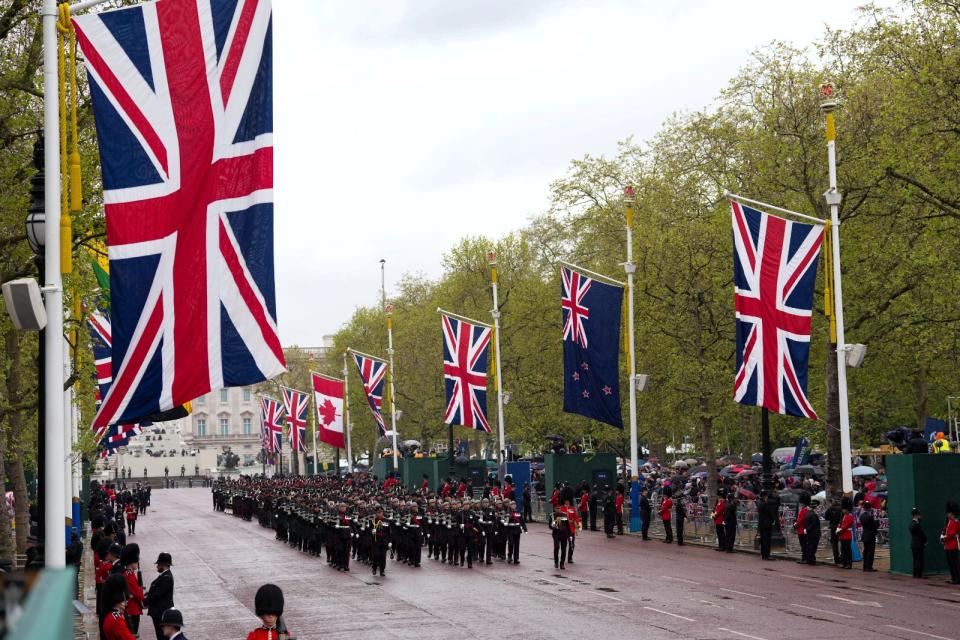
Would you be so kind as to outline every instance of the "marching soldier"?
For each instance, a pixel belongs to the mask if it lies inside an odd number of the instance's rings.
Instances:
[[[388,525],[384,519],[384,512],[383,507],[377,506],[372,524],[372,572],[375,576],[379,569],[380,576],[384,576],[387,552],[389,545],[389,536]]]
[[[519,564],[519,549],[521,533],[527,532],[527,527],[525,522],[521,513],[517,511],[515,502],[510,501],[505,504],[507,508],[508,512],[506,527],[507,553],[507,563]]]

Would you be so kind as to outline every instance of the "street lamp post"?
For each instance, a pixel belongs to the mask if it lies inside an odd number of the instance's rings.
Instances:
[[[632,228],[635,198],[635,191],[633,186],[627,186],[624,191],[626,210],[626,260],[624,266],[627,277],[627,325],[629,350],[628,354],[629,382],[628,387],[629,395],[630,440],[631,482],[631,514],[630,531],[636,531],[640,529],[639,509],[638,452],[637,418],[636,403],[637,383],[635,357],[634,309],[633,290],[633,280],[636,266],[633,261],[632,240]]]
[[[30,194],[30,203],[25,224],[28,243],[34,253],[34,260],[40,280],[43,281],[45,270],[44,259],[45,231],[45,205],[44,138],[41,132],[34,145],[33,167],[38,170],[31,181]],[[46,450],[45,407],[45,359],[46,344],[45,340],[46,328],[39,330],[37,363],[38,369],[37,402],[38,434],[38,461],[44,465]],[[39,539],[46,541],[46,482],[40,477],[37,488],[38,518]]]
[[[498,297],[497,263],[495,251],[489,251],[486,256],[491,268],[491,277],[493,301],[493,307],[491,312],[494,322],[494,344],[496,385],[498,409],[498,480],[502,481],[505,474],[505,464],[506,460],[505,451],[504,407],[505,401],[502,386],[502,354],[500,336],[500,320],[501,314],[499,310]]]

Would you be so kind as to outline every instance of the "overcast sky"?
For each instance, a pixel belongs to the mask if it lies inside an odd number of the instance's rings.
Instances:
[[[282,343],[314,347],[348,320],[357,306],[377,303],[380,283],[379,259],[386,258],[388,294],[405,271],[439,276],[441,255],[465,235],[502,236],[547,207],[549,182],[563,175],[571,159],[614,153],[617,142],[631,135],[640,141],[652,136],[670,113],[707,107],[755,49],[777,39],[805,46],[821,36],[827,24],[834,28],[850,25],[862,0],[750,1],[530,0],[278,0],[274,1],[275,233],[278,314]]]

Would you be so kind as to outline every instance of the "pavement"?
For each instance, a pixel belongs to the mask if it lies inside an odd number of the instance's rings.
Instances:
[[[936,575],[920,581],[903,576],[800,565],[789,561],[763,562],[755,555],[719,553],[707,547],[669,545],[628,536],[607,539],[602,532],[587,532],[578,538],[574,564],[561,571],[553,568],[551,536],[546,525],[533,524],[521,541],[521,565],[476,566],[471,570],[426,560],[418,570],[388,561],[386,578],[373,577],[365,565],[353,564],[350,573],[338,573],[323,562],[275,541],[273,531],[213,510],[209,488],[155,490],[148,515],[138,520],[138,533],[129,539],[141,546],[145,585],[156,576],[151,563],[161,550],[173,554],[176,605],[182,610],[190,639],[242,640],[259,624],[252,610],[255,590],[270,581],[282,587],[286,599],[285,618],[299,640],[353,638],[472,638],[523,639],[556,638],[649,639],[672,638],[776,640],[831,638],[897,638],[905,640],[960,640],[960,589]],[[154,639],[147,619],[143,620],[141,638]]]

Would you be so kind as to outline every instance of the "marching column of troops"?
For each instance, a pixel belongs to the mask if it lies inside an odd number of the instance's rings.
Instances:
[[[256,519],[260,525],[276,531],[276,539],[313,556],[324,557],[329,565],[340,571],[349,571],[351,559],[369,566],[373,574],[385,575],[387,557],[413,567],[421,567],[424,546],[427,558],[439,563],[471,568],[475,562],[488,565],[497,560],[519,565],[520,537],[527,529],[526,520],[512,499],[513,489],[508,481],[502,492],[499,486],[488,487],[483,498],[476,499],[466,495],[466,484],[461,482],[456,490],[449,479],[437,492],[429,491],[426,480],[418,491],[408,492],[392,477],[381,484],[366,474],[348,475],[344,478],[331,477],[287,478],[243,477],[236,480],[219,480],[212,486],[213,509],[223,512],[230,509],[234,516],[249,521]]]

